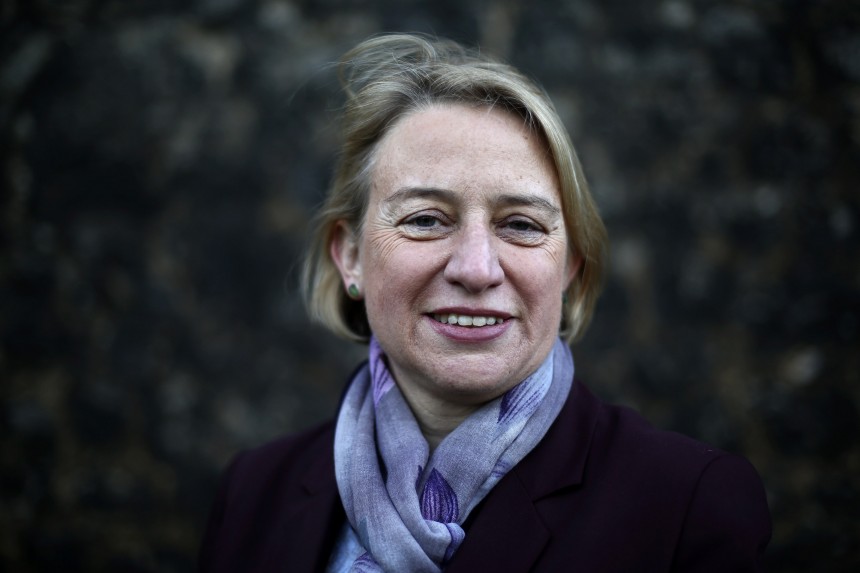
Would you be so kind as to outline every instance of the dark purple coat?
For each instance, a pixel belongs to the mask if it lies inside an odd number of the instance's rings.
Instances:
[[[576,380],[560,415],[539,445],[497,484],[465,523],[466,538],[446,569],[446,573],[556,571],[601,572],[736,572],[761,570],[761,557],[772,530],[763,485],[754,468],[746,460],[680,435],[655,429],[630,409],[605,404]],[[238,456],[225,473],[200,550],[200,572],[268,571],[297,572],[323,571],[345,518],[336,486],[333,459],[333,422],[296,436],[284,438]]]

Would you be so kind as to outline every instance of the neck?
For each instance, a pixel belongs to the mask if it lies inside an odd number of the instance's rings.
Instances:
[[[473,405],[453,404],[437,400],[432,397],[421,395],[412,390],[408,390],[401,386],[401,391],[405,399],[417,421],[420,429],[429,446],[431,454],[444,438],[455,429],[470,415],[481,406]]]

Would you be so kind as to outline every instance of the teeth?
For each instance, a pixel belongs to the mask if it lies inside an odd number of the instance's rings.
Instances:
[[[453,325],[477,327],[490,326],[503,323],[505,320],[499,317],[487,316],[480,316],[460,315],[451,313],[449,314],[434,314],[434,319],[439,322]]]

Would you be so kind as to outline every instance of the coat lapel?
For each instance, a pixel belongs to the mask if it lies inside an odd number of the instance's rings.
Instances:
[[[309,451],[329,451],[324,455],[317,455],[309,464],[301,480],[302,495],[285,507],[279,525],[279,541],[270,551],[263,570],[267,571],[302,572],[310,573],[324,570],[332,552],[337,535],[345,519],[335,479],[331,439],[322,439],[309,445]],[[332,438],[327,432],[322,438]]]
[[[601,406],[601,402],[582,384],[578,380],[574,379],[569,396],[561,412],[541,442],[514,469],[534,501],[555,493],[581,484],[589,454]]]
[[[517,477],[510,474],[498,483],[492,493],[493,499],[488,498],[477,509],[474,521],[468,528],[466,539],[445,571],[447,573],[462,573],[478,571],[502,571],[511,572],[528,571],[540,554],[550,537],[550,533],[543,524],[528,492]]]
[[[553,532],[548,529],[536,502],[550,495],[571,495],[581,483],[601,403],[581,384],[575,379],[569,397],[555,422],[539,444],[497,484],[475,511],[472,523],[467,523],[466,539],[445,571],[449,573],[462,573],[481,570],[499,570],[513,573],[530,571],[546,545],[552,541]]]

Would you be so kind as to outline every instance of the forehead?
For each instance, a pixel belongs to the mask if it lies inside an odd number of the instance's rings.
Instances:
[[[454,104],[439,104],[411,113],[395,124],[382,140],[376,154],[374,173],[374,192],[393,192],[405,186],[435,187],[456,190],[480,189],[484,191],[527,190],[544,195],[554,195],[558,200],[558,186],[554,167],[540,136],[526,126],[522,118],[500,108],[476,107]]]

